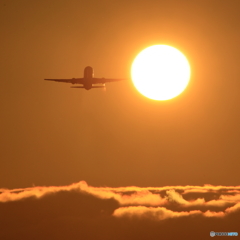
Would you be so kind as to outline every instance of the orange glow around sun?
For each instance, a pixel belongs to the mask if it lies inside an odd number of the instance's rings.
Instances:
[[[190,78],[190,66],[187,59],[180,51],[173,47],[166,45],[155,45],[147,48],[140,52],[135,59],[132,65],[131,72],[132,80],[135,86],[140,93],[147,97],[151,99],[158,100],[168,100],[173,98],[182,93],[187,86],[189,82]]]

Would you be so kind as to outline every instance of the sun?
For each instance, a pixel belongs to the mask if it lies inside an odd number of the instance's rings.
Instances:
[[[190,66],[187,59],[180,51],[173,47],[166,45],[154,45],[145,49],[139,53],[133,62],[131,70],[131,74],[133,83],[139,92],[148,98],[156,100],[168,100],[173,98],[180,94],[187,86],[189,82],[190,78]]]

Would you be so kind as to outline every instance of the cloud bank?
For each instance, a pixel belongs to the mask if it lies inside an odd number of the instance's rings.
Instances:
[[[96,187],[90,186],[84,181],[77,182],[68,186],[62,186],[36,187],[8,190],[10,189],[0,189],[0,202],[5,203],[3,202],[21,201],[28,198],[32,198],[39,199],[49,195],[56,194],[62,192],[69,192],[73,191],[82,194],[87,194],[100,199],[113,199],[118,203],[119,207],[113,211],[112,216],[119,218],[124,217],[129,217],[148,218],[158,220],[158,221],[169,218],[188,217],[186,216],[200,215],[206,217],[222,217],[235,212],[240,211],[240,186],[214,186],[210,185],[198,186],[179,186],[151,187],[143,188],[134,186],[114,188],[106,187]]]
[[[73,240],[112,239],[122,240],[167,239],[208,239],[210,231],[231,231],[240,232],[240,186],[213,186],[209,185],[199,186],[179,186],[149,187],[143,188],[134,186],[117,188],[88,186],[86,182],[82,181],[67,186],[31,187],[32,188],[6,189],[0,189],[0,239],[8,240],[17,239],[33,239],[37,240],[48,239],[69,239]]]

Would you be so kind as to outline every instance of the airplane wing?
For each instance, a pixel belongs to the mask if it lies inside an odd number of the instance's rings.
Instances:
[[[114,79],[100,78],[92,78],[92,82],[93,84],[102,83],[103,84],[107,82],[115,82],[124,80],[128,80],[126,79]]]
[[[51,81],[62,82],[76,84],[83,84],[84,82],[84,78],[73,78],[71,79],[45,79],[43,80]]]

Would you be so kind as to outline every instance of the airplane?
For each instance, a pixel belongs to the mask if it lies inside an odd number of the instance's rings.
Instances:
[[[43,79],[45,80],[52,81],[69,83],[76,84],[82,84],[82,86],[74,86],[71,88],[86,88],[84,89],[89,90],[92,88],[104,88],[106,82],[114,82],[123,80],[127,80],[125,79],[113,79],[99,78],[95,78],[93,68],[89,66],[86,66],[84,70],[84,74],[83,78],[62,79]],[[94,86],[93,84],[103,84],[99,86]]]

